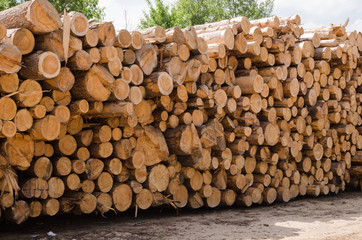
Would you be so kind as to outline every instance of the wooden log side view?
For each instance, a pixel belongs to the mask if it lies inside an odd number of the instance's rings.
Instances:
[[[263,78],[259,75],[252,75],[252,76],[236,77],[236,82],[240,88],[242,92],[242,93],[246,94],[261,93],[261,92],[263,89]]]
[[[232,29],[228,29],[221,31],[211,32],[200,34],[197,36],[204,38],[205,40],[208,44],[215,43],[221,43],[223,44],[230,50],[234,48],[234,35],[231,30]]]
[[[29,217],[52,216],[59,214],[81,214],[134,211],[136,216],[143,210],[153,207],[171,206],[177,210],[183,208],[246,206],[287,202],[302,196],[318,196],[338,193],[347,189],[361,189],[362,183],[362,86],[362,34],[356,31],[348,32],[346,25],[333,25],[310,30],[303,26],[298,15],[280,18],[276,16],[249,21],[245,16],[180,29],[176,27],[168,29],[158,26],[136,31],[121,30],[116,32],[113,23],[88,20],[84,14],[73,11],[62,17],[46,0],[32,0],[0,13],[0,220],[22,222]]]
[[[37,35],[35,43],[35,49],[45,51],[50,51],[54,53],[58,56],[61,61],[64,61],[65,59],[64,47],[63,42],[63,30],[57,30],[50,33],[41,35]],[[71,57],[77,51],[82,49],[82,41],[76,37],[75,37],[71,35],[69,39],[68,53],[68,57]]]
[[[39,51],[30,55],[27,55],[24,59],[24,66],[19,73],[22,77],[37,80],[41,80],[45,79],[54,78],[58,76],[60,72],[61,66],[60,61],[57,55],[50,51],[44,52]]]
[[[59,15],[57,11],[54,6],[46,0],[31,0],[23,3],[15,7],[6,10],[1,12],[0,17],[0,21],[5,27],[10,28],[17,28],[21,27],[26,28],[30,30],[34,33],[40,34],[44,33],[51,32],[61,27],[61,20]]]
[[[145,44],[152,43],[164,43],[162,42],[166,41],[166,33],[164,28],[160,26],[156,26],[149,28],[140,30],[139,32],[142,34],[144,41]]]

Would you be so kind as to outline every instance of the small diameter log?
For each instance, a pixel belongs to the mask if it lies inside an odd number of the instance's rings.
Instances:
[[[14,46],[8,43],[0,43],[0,72],[7,73],[14,73],[18,72],[21,68],[21,61],[22,57],[20,51]]]
[[[215,43],[220,43],[225,44],[226,47],[230,50],[232,50],[234,47],[234,34],[233,34],[231,29],[227,29],[225,30],[220,31],[216,31],[205,33],[199,34],[198,37],[201,37],[205,39],[208,44]]]
[[[22,55],[30,54],[33,50],[35,45],[35,41],[34,36],[32,32],[25,28],[16,28],[14,29],[8,29],[7,32],[5,39],[2,41],[4,41],[11,44],[12,45],[16,46]]]
[[[56,177],[52,177],[48,180],[48,184],[49,190],[48,189],[49,197],[51,198],[60,198],[64,193],[65,187],[64,183],[60,178]]]
[[[243,94],[250,94],[257,93],[261,93],[263,89],[263,85],[264,81],[263,82],[263,77],[259,75],[253,75],[251,76],[244,76],[236,77],[236,79],[235,79],[237,84],[240,88]]]
[[[146,94],[149,98],[150,97],[166,95],[172,94],[171,93],[173,89],[173,82],[171,77],[168,73],[164,72],[153,72],[149,77],[144,80],[145,84],[144,86],[146,90]]]
[[[19,84],[19,79],[17,74],[15,73],[11,73],[13,74],[5,74],[0,76],[0,92],[3,93],[7,93],[5,94],[16,92],[14,91],[18,90]]]
[[[33,123],[33,118],[31,114],[28,110],[24,109],[22,109],[17,112],[14,120],[17,130],[18,131],[23,132],[28,130],[32,127]]]
[[[6,97],[2,97],[1,99],[0,97],[0,119],[5,120],[12,120],[15,116],[17,111],[17,107],[15,101],[10,98]]]
[[[86,51],[82,50],[78,50],[68,61],[67,66],[72,70],[83,70],[81,71],[89,70],[92,64],[92,61],[89,55]]]
[[[43,33],[51,32],[61,27],[61,20],[59,15],[57,11],[53,5],[46,0],[36,0],[32,1],[28,1],[24,3],[14,7],[1,12],[0,17],[0,21],[3,25],[9,29],[12,28],[17,28],[21,27],[26,28],[30,30],[34,33],[40,34]]]
[[[135,50],[140,49],[141,49],[144,44],[144,41],[142,35],[139,31],[134,31],[131,33],[132,39],[131,46],[130,48]]]
[[[24,66],[19,73],[22,77],[37,80],[41,80],[49,78],[54,78],[58,76],[60,72],[61,67],[59,59],[57,55],[52,52],[42,52],[40,51],[26,56],[24,59]]]
[[[83,42],[83,47],[86,48],[90,47],[92,48],[97,46],[99,40],[97,32],[91,29],[88,29],[88,30],[84,37],[81,38],[82,44]]]
[[[166,39],[166,34],[165,29],[161,26],[156,26],[149,28],[140,30],[139,32],[141,33],[145,44],[152,43],[163,43]]]

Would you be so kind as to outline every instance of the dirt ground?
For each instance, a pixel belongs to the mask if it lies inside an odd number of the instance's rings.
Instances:
[[[317,198],[303,198],[284,204],[279,203],[268,206],[260,206],[249,208],[226,208],[193,210],[181,210],[178,216],[173,209],[161,209],[139,212],[137,220],[133,216],[133,211],[116,215],[108,213],[106,219],[96,215],[81,216],[61,216],[31,220],[20,226],[10,224],[0,223],[0,239],[73,239],[78,240],[83,239],[110,240],[127,239],[217,239],[272,239],[297,240],[306,239],[311,240],[315,239],[322,240],[354,240],[362,239],[362,192],[350,192],[332,196],[328,196]]]

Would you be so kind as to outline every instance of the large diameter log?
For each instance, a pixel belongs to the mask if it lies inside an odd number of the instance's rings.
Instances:
[[[165,139],[161,131],[157,129],[150,125],[144,127],[146,135],[138,138],[135,150],[136,150],[132,157],[132,162],[134,167],[138,167],[139,168],[143,166],[144,163],[147,166],[151,166],[156,164],[162,161],[167,161],[169,154],[169,150]]]
[[[43,179],[35,177],[27,180],[21,183],[21,191],[20,193],[22,197],[29,198],[37,198],[44,199],[48,198],[49,194],[48,195],[49,186],[47,181]]]
[[[18,102],[18,105],[24,107],[32,107],[36,105],[41,101],[43,93],[42,92],[42,88],[40,84],[36,81],[32,80],[29,79],[22,82],[19,88],[19,92],[16,96],[15,94],[15,98]]]
[[[138,64],[141,68],[145,75],[150,75],[156,67],[157,65],[157,53],[155,47],[151,44],[146,44],[140,49],[136,51],[136,59]]]
[[[83,13],[77,12],[72,11],[67,14],[70,16],[70,26],[71,34],[73,34],[75,36],[80,37],[85,36],[88,31],[89,27],[88,19],[87,18]]]
[[[264,131],[264,135],[266,144],[272,146],[276,145],[278,143],[280,136],[280,131],[278,125],[270,123],[267,123],[264,127],[263,125]]]
[[[184,42],[184,35],[182,31],[179,27],[174,27],[166,30],[165,29],[166,37],[165,43],[174,43],[183,44]]]
[[[35,41],[34,36],[32,32],[25,28],[17,28],[13,29],[8,29],[7,32],[5,39],[2,41],[4,41],[13,45],[17,47],[22,55],[28,54],[33,51],[35,45]]]
[[[33,139],[38,140],[46,140],[50,141],[55,139],[59,136],[60,130],[60,123],[58,119],[53,115],[48,115],[42,119],[38,120],[35,121],[33,125],[32,129],[30,129],[30,134]]]
[[[102,46],[111,46],[115,43],[116,37],[115,29],[113,23],[111,22],[101,22],[103,23],[92,24],[94,25],[90,26],[90,29],[94,30],[98,35],[99,40],[98,44]]]
[[[251,76],[244,76],[236,77],[235,81],[240,88],[243,94],[250,94],[257,93],[261,93],[263,89],[263,85],[264,81],[263,82],[263,77],[259,75],[253,75]]]
[[[182,125],[178,127],[167,132],[165,135],[168,146],[171,151],[172,152],[179,155],[190,155],[193,157],[194,165],[201,161],[202,157],[202,147],[201,142],[194,124],[190,124],[188,125]]]
[[[14,73],[18,72],[21,68],[21,61],[22,57],[20,51],[14,46],[8,43],[1,43],[0,46],[0,74],[1,72],[8,73]]]
[[[79,75],[71,91],[73,97],[77,99],[85,99],[89,101],[106,101],[109,97],[111,93],[112,84],[113,84],[115,80],[113,76],[109,72],[107,69],[100,65],[97,64],[92,66],[92,68],[87,72]]]
[[[61,20],[59,14],[53,5],[46,0],[31,0],[14,7],[1,12],[0,15],[0,21],[5,27],[10,28],[17,28],[21,27],[26,28],[30,30],[34,33],[44,33],[51,32],[61,27]]]
[[[169,182],[169,172],[166,166],[162,164],[158,164],[151,169],[149,173],[147,183],[146,183],[150,191],[151,190],[153,192],[162,192],[166,190],[168,186]]]
[[[14,137],[10,138],[8,138],[4,144],[3,143],[2,149],[4,152],[11,165],[16,167],[20,169],[21,170],[25,170],[29,167],[31,162],[34,155],[34,142],[32,138],[28,135],[23,135],[19,133],[17,133]]]
[[[38,35],[36,38],[36,49],[45,51],[49,51],[53,52],[58,55],[60,60],[63,61],[65,60],[64,48],[63,43],[63,30],[56,30],[56,31],[46,34],[42,35]],[[71,57],[77,51],[82,49],[82,41],[74,36],[70,36],[69,40],[68,57]]]
[[[24,67],[21,69],[19,73],[22,77],[35,80],[41,80],[45,79],[54,78],[59,75],[61,67],[59,59],[57,55],[52,52],[42,52],[40,51],[26,56],[24,59],[24,64],[23,62]]]
[[[116,209],[117,210],[121,212],[125,211],[131,206],[132,200],[132,191],[130,187],[126,184],[121,184],[114,187],[114,189],[112,191],[112,197],[114,206]]]

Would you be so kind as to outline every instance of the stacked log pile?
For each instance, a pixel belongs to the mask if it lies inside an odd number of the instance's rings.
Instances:
[[[290,201],[298,196],[335,194],[344,190],[347,183],[360,184],[362,147],[362,66],[362,33],[347,32],[342,24],[316,29],[302,29],[299,16],[253,20],[242,17],[181,29],[177,27],[166,30],[159,26],[138,31],[116,30],[111,22],[89,24],[84,14],[72,12],[60,18],[54,7],[45,0],[32,0],[0,13],[0,145],[2,149],[0,159],[0,217],[20,223],[31,217],[69,213],[77,214],[97,212],[103,214],[111,210],[122,212],[132,208],[142,210],[167,204],[177,208],[192,208],[258,204]]]

